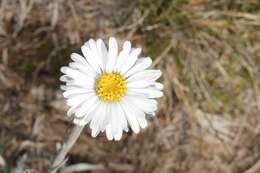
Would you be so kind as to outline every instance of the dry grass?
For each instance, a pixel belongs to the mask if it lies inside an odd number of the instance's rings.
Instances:
[[[80,45],[89,38],[101,37],[106,39],[112,35],[123,41],[127,39],[133,41],[135,46],[142,47],[144,55],[151,55],[154,59],[154,66],[163,70],[162,82],[165,86],[165,97],[160,100],[160,109],[156,118],[150,121],[150,126],[139,135],[131,134],[126,134],[120,142],[108,142],[103,135],[94,140],[90,137],[87,128],[69,155],[69,161],[63,172],[79,169],[85,170],[90,169],[95,172],[190,173],[217,173],[221,172],[234,173],[260,173],[260,24],[260,4],[258,0],[148,0],[129,1],[127,0],[91,1],[80,0],[76,1],[60,0],[55,1],[45,0],[0,0],[0,122],[0,172],[8,173],[12,172],[21,173],[25,169],[34,169],[34,173],[47,172],[47,169],[66,130],[71,124],[65,116],[66,107],[60,91],[58,79],[60,66],[68,63],[70,53],[74,51],[79,52]]]

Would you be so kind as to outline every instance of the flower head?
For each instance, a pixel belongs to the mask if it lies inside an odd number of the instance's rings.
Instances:
[[[138,133],[141,128],[145,128],[147,125],[146,115],[154,115],[157,108],[157,101],[154,99],[163,96],[162,90],[163,85],[155,81],[161,76],[161,70],[156,70],[148,69],[152,63],[152,59],[148,57],[138,58],[141,52],[141,48],[132,48],[129,41],[124,42],[122,50],[118,53],[118,45],[115,38],[109,38],[108,50],[101,39],[96,40],[91,39],[82,46],[81,49],[84,56],[74,53],[71,54],[71,59],[74,61],[68,64],[70,66],[62,67],[61,72],[65,74],[59,78],[66,84],[60,87],[64,90],[63,94],[70,108],[67,113],[69,117],[73,115],[73,123],[83,126],[89,123],[91,134],[94,138],[101,132],[105,131],[108,140],[120,140],[122,136],[123,131],[128,131],[129,125],[134,132]]]

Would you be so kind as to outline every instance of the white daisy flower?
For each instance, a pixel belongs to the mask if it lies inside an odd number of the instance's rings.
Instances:
[[[116,38],[109,38],[108,50],[102,39],[95,40],[91,39],[82,46],[81,50],[84,56],[74,53],[71,54],[71,59],[74,61],[68,64],[70,66],[62,67],[61,72],[65,74],[59,79],[66,84],[60,87],[64,90],[63,94],[70,108],[67,113],[69,117],[73,115],[73,122],[78,125],[83,126],[89,123],[91,134],[94,138],[101,132],[106,132],[107,140],[120,140],[122,136],[123,131],[128,132],[128,126],[130,126],[133,132],[138,133],[141,129],[147,126],[146,114],[154,115],[157,108],[157,101],[154,99],[163,96],[162,89],[163,85],[155,81],[161,76],[161,71],[148,69],[152,62],[151,57],[146,57],[138,58],[141,52],[141,48],[132,48],[129,41],[124,42],[122,50],[119,53]]]

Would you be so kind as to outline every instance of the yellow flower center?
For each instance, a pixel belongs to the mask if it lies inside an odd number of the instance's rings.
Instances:
[[[119,101],[122,96],[124,96],[125,93],[127,88],[126,89],[126,84],[124,79],[120,74],[114,73],[104,73],[98,77],[96,81],[95,88],[97,95],[101,100],[108,102],[115,102]]]

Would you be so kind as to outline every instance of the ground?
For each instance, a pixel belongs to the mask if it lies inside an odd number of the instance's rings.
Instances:
[[[135,47],[142,47],[142,56],[151,56],[154,61],[152,66],[162,70],[163,75],[160,80],[164,85],[164,96],[159,101],[160,105],[156,117],[149,120],[149,126],[138,135],[131,133],[125,134],[120,142],[108,142],[103,133],[96,138],[91,138],[87,126],[68,156],[68,160],[62,172],[72,172],[82,167],[82,172],[169,173],[220,173],[260,173],[260,21],[260,2],[256,0],[117,0],[100,1],[80,0],[76,1],[62,0],[0,0],[0,147],[0,172],[9,173],[20,173],[31,170],[38,173],[46,173],[51,162],[65,135],[72,126],[71,121],[65,116],[67,108],[59,86],[60,67],[68,63],[72,52],[80,53],[80,46],[90,38],[102,38],[107,40],[110,35],[116,37],[122,45],[123,40],[131,40]]]

